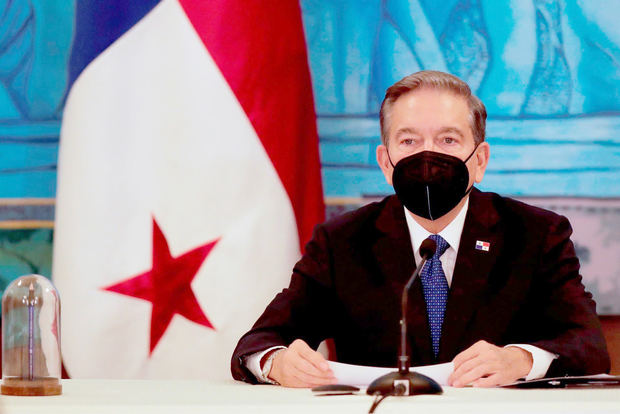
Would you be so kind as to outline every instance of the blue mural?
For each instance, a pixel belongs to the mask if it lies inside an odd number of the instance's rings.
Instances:
[[[56,168],[59,130],[66,82],[66,68],[72,35],[73,9],[73,0],[0,0],[0,198],[11,197],[55,197]]]
[[[73,29],[73,0],[0,0],[0,200],[0,221],[3,225],[0,231],[0,292],[17,276],[29,273],[37,273],[49,276],[51,271],[52,243],[53,230],[47,227],[54,216],[53,204],[20,200],[30,198],[51,198],[55,196],[57,158],[60,127],[67,74],[66,70]]]
[[[491,162],[482,188],[500,193],[521,196],[620,197],[620,26],[616,23],[620,15],[620,4],[599,1],[553,0],[452,0],[439,2],[430,0],[387,0],[345,1],[301,0],[317,108],[325,190],[327,197],[361,197],[391,193],[376,165],[374,151],[379,142],[378,109],[386,88],[407,74],[423,69],[448,71],[464,79],[485,103],[489,114],[488,137],[492,150]]]

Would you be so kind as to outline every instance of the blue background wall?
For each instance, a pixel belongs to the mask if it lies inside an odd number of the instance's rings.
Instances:
[[[489,114],[488,139],[492,147],[492,159],[482,188],[504,194],[531,196],[617,197],[620,193],[620,111],[620,56],[619,3],[598,1],[540,1],[454,0],[446,1],[418,0],[347,0],[338,2],[302,0],[319,122],[326,196],[363,196],[390,192],[376,165],[374,151],[379,142],[377,113],[386,88],[407,74],[424,68],[449,71],[467,81],[486,106]]]
[[[318,118],[324,188],[330,214],[364,203],[370,198],[391,193],[375,161],[375,149],[379,142],[378,109],[386,88],[401,77],[420,69],[436,69],[451,72],[466,80],[486,105],[489,115],[487,134],[493,152],[488,172],[480,188],[526,199],[569,216],[575,228],[575,238],[589,289],[595,292],[601,311],[619,313],[620,275],[620,187],[620,24],[620,2],[599,0],[408,0],[301,0]],[[50,275],[57,154],[72,35],[75,4],[73,0],[0,0],[0,291],[12,278],[28,272]],[[603,265],[602,252],[613,257]]]

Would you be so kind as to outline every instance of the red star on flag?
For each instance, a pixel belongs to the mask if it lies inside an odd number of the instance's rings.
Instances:
[[[105,290],[149,301],[152,303],[150,346],[149,356],[151,354],[168,327],[175,313],[183,316],[189,320],[212,329],[215,329],[201,308],[191,287],[191,283],[202,264],[213,248],[218,243],[219,238],[202,245],[175,258],[171,255],[167,241],[156,220],[153,217],[153,235],[152,268],[145,272],[116,284],[103,288]]]

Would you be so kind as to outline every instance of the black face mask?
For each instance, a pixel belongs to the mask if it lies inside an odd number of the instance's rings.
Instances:
[[[473,186],[468,189],[469,173],[465,163],[469,160],[476,150],[477,145],[465,161],[450,155],[429,151],[425,151],[414,154],[400,160],[395,166],[390,162],[394,168],[392,178],[393,184],[396,194],[403,205],[414,214],[431,220],[435,220],[443,216],[453,209],[471,190]]]

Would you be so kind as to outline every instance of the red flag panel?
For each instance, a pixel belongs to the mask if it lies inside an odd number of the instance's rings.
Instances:
[[[320,173],[316,119],[300,8],[297,1],[266,2],[262,1],[196,0],[179,0],[194,27],[242,106],[270,158],[291,201],[296,217],[301,247],[309,240],[313,226],[324,219],[324,207]]]

